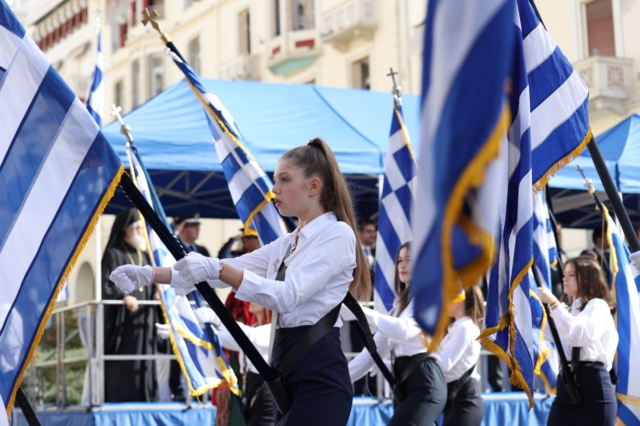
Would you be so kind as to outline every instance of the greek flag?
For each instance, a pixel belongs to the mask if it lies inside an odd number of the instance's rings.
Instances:
[[[390,134],[386,157],[380,206],[378,232],[376,246],[375,292],[376,290],[375,306],[378,311],[389,312],[395,298],[394,280],[396,267],[396,257],[401,245],[412,239],[411,224],[411,208],[414,203],[415,191],[415,161],[408,134],[403,122],[401,100],[400,96],[395,96]]]
[[[532,181],[537,189],[543,189],[550,177],[558,170],[578,156],[592,137],[587,111],[589,91],[586,85],[541,23],[528,0],[516,0],[519,11],[519,30],[522,36],[526,66],[530,107],[530,136],[532,152]]]
[[[86,105],[91,115],[95,120],[100,128],[102,127],[103,106],[104,98],[103,71],[103,57],[101,45],[101,36],[100,19],[98,16],[96,19],[97,45],[97,51],[95,68],[93,73],[89,90],[86,100]]]
[[[122,164],[87,111],[26,33],[4,0],[0,0],[0,123],[0,276],[2,290],[0,297],[0,400],[6,402],[6,413],[10,414],[16,392],[26,368],[36,352],[36,348],[62,285],[68,276],[102,212],[115,190],[123,170]]]
[[[551,289],[551,267],[558,261],[556,244],[548,209],[542,190],[533,195],[533,249],[534,267],[541,282],[540,284]],[[532,288],[530,294],[531,298],[532,322],[533,326],[535,373],[540,376],[548,390],[551,394],[555,393],[557,384],[557,376],[559,372],[559,366],[555,343],[544,340],[544,331],[547,324],[547,316],[536,289]]]
[[[189,65],[175,53],[167,47],[166,52],[184,74],[187,82],[204,107],[210,128],[215,144],[217,154],[221,162],[232,198],[239,216],[243,223],[245,234],[257,234],[262,244],[267,244],[287,233],[285,224],[272,202],[274,195],[271,190],[273,186],[271,181],[251,155],[246,147],[232,117],[216,95],[207,92],[199,77]]]
[[[476,283],[491,265],[499,222],[499,180],[505,161],[506,131],[510,121],[505,88],[511,66],[514,5],[513,0],[491,0],[480,2],[473,0],[429,0],[425,29],[420,155],[417,167],[417,192],[412,225],[414,234],[412,291],[414,296],[416,320],[431,337],[431,349],[435,348],[449,323],[447,306],[456,294]]]
[[[175,290],[168,285],[158,285],[160,291],[162,311],[165,319],[165,323],[170,325],[170,339],[174,353],[183,372],[192,395],[198,396],[216,387],[224,380],[228,382],[230,388],[236,395],[240,394],[236,376],[226,360],[217,336],[213,330],[205,330],[201,329],[187,298],[176,295]],[[165,214],[145,169],[134,147],[127,143],[127,154],[131,169],[131,175],[135,177],[134,181],[149,203],[169,227]],[[154,266],[173,266],[175,260],[152,228],[147,224],[147,233],[149,249],[153,256],[152,261]]]
[[[600,204],[606,221],[607,237],[610,249],[611,291],[616,304],[615,321],[619,337],[619,341],[615,361],[615,366],[618,377],[618,383],[616,387],[616,394],[618,401],[618,420],[624,425],[640,425],[640,417],[640,364],[637,359],[640,349],[640,279],[639,272],[632,268],[629,259],[630,252],[625,243],[624,237],[605,206]]]

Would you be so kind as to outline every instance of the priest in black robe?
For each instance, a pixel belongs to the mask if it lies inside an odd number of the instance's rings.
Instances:
[[[156,306],[140,306],[137,301],[146,300],[154,300],[155,286],[145,286],[127,295],[109,279],[111,272],[120,265],[131,264],[140,266],[151,265],[146,249],[146,241],[143,231],[143,226],[137,209],[128,209],[117,215],[102,260],[102,299],[107,300],[124,300],[124,305],[104,305],[104,355],[151,355],[156,353],[157,339],[155,329],[157,318]],[[135,402],[156,400],[157,388],[155,362],[150,360],[134,360],[130,361],[105,361],[105,402]]]

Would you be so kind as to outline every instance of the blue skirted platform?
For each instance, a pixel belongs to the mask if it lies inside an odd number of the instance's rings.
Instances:
[[[138,404],[106,404],[104,408],[90,411],[79,408],[70,408],[60,411],[39,411],[37,414],[42,426],[130,426],[147,425],[170,426],[179,425],[196,426],[208,426],[214,424],[216,408],[212,406],[203,407],[195,405],[190,408],[178,403],[140,403]],[[506,424],[525,426],[545,425],[553,398],[549,398],[542,395],[536,395],[534,408],[528,412],[528,402],[524,393],[508,393],[484,394],[485,416],[482,426],[502,426]],[[373,398],[356,397],[354,401],[348,426],[385,426],[393,414],[393,407],[389,401],[379,403]],[[17,409],[16,417],[18,426],[27,426],[27,422]]]

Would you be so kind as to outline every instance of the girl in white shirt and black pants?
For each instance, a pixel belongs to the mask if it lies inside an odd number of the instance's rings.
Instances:
[[[369,324],[375,333],[374,338],[380,355],[383,359],[391,354],[394,374],[397,381],[394,397],[394,414],[388,426],[432,426],[445,407],[447,391],[443,372],[435,360],[427,355],[426,348],[428,344],[423,336],[422,331],[415,321],[413,315],[413,304],[410,298],[409,284],[411,280],[410,252],[409,243],[405,243],[400,249],[396,259],[395,289],[398,296],[389,315],[383,314],[371,309],[363,308]],[[363,351],[349,363],[349,372],[353,382],[364,376],[374,365],[374,361],[368,351]],[[344,320],[352,320],[356,317],[343,307],[341,314]]]
[[[443,426],[480,426],[484,415],[484,407],[481,395],[477,365],[480,357],[481,347],[477,339],[480,334],[480,325],[484,318],[484,301],[481,290],[477,285],[457,295],[449,309],[449,316],[455,320],[449,327],[447,333],[438,346],[437,350],[431,355],[442,369],[447,383],[448,398],[444,413],[444,421]]]
[[[356,237],[355,217],[349,192],[334,155],[326,144],[318,138],[305,145],[286,152],[278,163],[274,176],[275,205],[283,216],[296,216],[300,225],[295,231],[255,251],[233,259],[208,258],[192,252],[173,267],[179,277],[168,268],[154,268],[141,279],[137,269],[128,268],[114,271],[114,282],[130,280],[134,281],[168,283],[175,287],[193,288],[194,284],[207,280],[213,286],[231,286],[236,292],[236,298],[257,303],[280,314],[273,350],[273,366],[278,370],[287,352],[308,329],[340,304],[349,290],[354,296],[369,300],[371,285],[367,263]],[[343,425],[347,423],[352,405],[352,390],[346,359],[341,349],[338,330],[342,323],[339,317],[333,329],[316,343],[284,379],[292,394],[292,406],[284,417],[275,409],[275,425],[319,425]],[[283,281],[276,280],[282,261],[287,268]],[[125,287],[141,285],[122,282]]]
[[[547,288],[538,288],[542,302],[549,304],[567,359],[572,359],[572,348],[579,348],[579,362],[572,362],[572,369],[576,378],[581,400],[581,404],[573,405],[562,379],[558,378],[557,395],[552,405],[547,425],[613,426],[616,420],[617,406],[614,386],[609,373],[611,369],[618,343],[618,335],[611,312],[612,302],[610,292],[601,268],[592,257],[582,256],[568,261],[565,265],[563,286],[564,292],[573,302],[567,307],[559,302]],[[545,338],[552,339],[547,327]]]

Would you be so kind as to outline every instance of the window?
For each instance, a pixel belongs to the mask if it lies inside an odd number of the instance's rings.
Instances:
[[[136,59],[132,64],[132,108],[137,107],[140,103],[140,60]]]
[[[281,33],[281,19],[280,0],[271,0],[271,34],[272,38],[279,36]]]
[[[311,29],[315,29],[315,11],[314,0],[290,0],[289,5],[289,13],[291,17],[290,29],[294,31]]]
[[[153,97],[161,92],[163,88],[163,57],[160,55],[149,56],[149,97]]]
[[[114,88],[114,104],[123,108],[124,109],[123,105],[124,97],[123,81],[121,80],[120,80],[115,83]]]
[[[585,5],[586,12],[587,30],[588,56],[599,55],[615,56],[615,43],[612,4],[611,0],[595,0]]]
[[[352,84],[354,88],[370,90],[370,70],[369,59],[370,58],[366,57],[352,64]]]
[[[239,13],[239,23],[238,27],[239,31],[239,53],[246,55],[251,54],[251,42],[250,19],[250,14],[249,10],[246,10]]]
[[[200,46],[200,38],[196,37],[189,42],[188,47],[188,62],[197,74],[201,74],[201,69]]]

